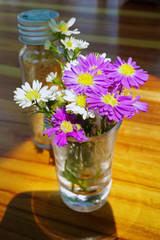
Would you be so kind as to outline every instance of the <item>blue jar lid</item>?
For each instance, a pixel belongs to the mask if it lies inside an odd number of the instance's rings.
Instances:
[[[52,19],[56,19],[59,15],[59,13],[55,11],[47,9],[34,9],[32,10],[27,11],[20,13],[17,17],[18,21],[19,35],[19,40],[25,44],[36,45],[38,45],[45,44],[43,43],[47,40],[51,40],[52,42],[55,38],[49,26],[48,22],[52,17]]]

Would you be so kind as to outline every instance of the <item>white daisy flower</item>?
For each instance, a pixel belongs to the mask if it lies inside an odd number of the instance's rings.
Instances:
[[[58,92],[57,90],[56,98],[57,100],[62,97],[64,96],[64,90],[59,90]]]
[[[71,62],[67,62],[65,68],[64,66],[64,70],[71,70],[71,65],[74,65],[75,66],[79,64],[77,60],[76,59],[74,60],[69,61]]]
[[[78,29],[73,30],[69,30],[70,27],[75,23],[76,19],[77,18],[72,18],[67,22],[61,21],[58,23],[53,19],[50,20],[49,25],[53,32],[61,32],[61,33],[66,35],[69,36],[72,34],[79,34],[80,32],[79,33]]]
[[[77,40],[73,37],[69,37],[71,38],[67,37],[63,40],[62,38],[61,41],[63,45],[64,45],[66,49],[71,50],[73,50],[74,52],[75,48],[77,48],[78,47],[77,42]]]
[[[77,40],[77,45],[80,49],[84,49],[88,47],[89,45],[89,43],[85,41],[81,40]]]
[[[14,94],[14,99],[19,106],[23,107],[21,108],[29,107],[37,102],[39,103],[40,101],[47,102],[49,98],[50,92],[47,88],[49,87],[47,86],[42,87],[42,83],[37,80],[34,80],[31,87],[29,83],[27,81],[24,85],[20,86],[23,88],[16,88],[15,92],[14,90],[15,96]]]
[[[52,86],[50,89],[50,94],[49,99],[51,100],[55,100],[57,97],[58,86]]]
[[[54,72],[50,72],[47,76],[46,78],[46,82],[52,82],[56,77],[57,79],[57,72],[53,73]]]
[[[84,120],[89,117],[94,118],[95,116],[95,114],[91,111],[86,110],[86,96],[82,95],[76,95],[74,91],[72,90],[65,90],[65,96],[62,97],[67,101],[71,102],[70,104],[66,105],[66,111],[70,111],[76,114],[80,114]]]
[[[50,100],[56,100],[58,103],[59,104],[65,103],[65,101],[63,97],[64,95],[64,90],[58,90],[58,87],[57,86],[53,86],[49,89],[51,90]]]
[[[64,90],[58,90],[58,86],[52,86],[50,89],[50,95],[49,99],[51,100],[55,100],[63,102],[65,100],[63,98],[64,94]]]
[[[61,103],[65,103],[65,101],[63,97],[64,95],[64,90],[59,90],[61,91],[57,91],[56,98],[56,100],[59,102],[57,103],[63,104]]]

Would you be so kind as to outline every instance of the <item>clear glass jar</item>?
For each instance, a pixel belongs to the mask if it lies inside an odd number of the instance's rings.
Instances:
[[[54,59],[56,58],[60,60],[60,58],[57,53],[53,53],[46,50],[44,50],[44,46],[42,45],[25,45],[21,50],[19,56],[19,60],[22,72],[23,78],[22,76],[23,83],[26,81],[32,84],[33,80],[38,80],[44,84],[42,85],[50,85],[48,82],[47,84],[45,79],[50,72],[57,72],[60,77],[61,72],[60,67],[56,60]],[[44,123],[44,114],[40,113],[33,114],[34,110],[34,107],[30,107],[28,110],[28,117],[30,126],[31,134],[32,139],[36,146],[41,148],[50,149],[51,147],[50,143],[50,139],[46,136],[48,135],[43,136],[42,133],[45,130],[43,129]]]
[[[61,71],[59,65],[55,59],[61,60],[58,54],[44,49],[44,44],[46,40],[49,40],[58,47],[58,43],[54,37],[48,25],[48,21],[52,18],[56,18],[59,14],[57,12],[50,10],[38,9],[26,11],[18,15],[18,19],[19,35],[20,33],[19,40],[24,43],[24,47],[20,51],[19,55],[19,59],[22,75],[22,80],[23,84],[27,81],[32,85],[33,80],[38,80],[44,84],[42,85],[47,85],[46,80],[47,75],[51,72],[57,72],[60,77]],[[47,136],[42,135],[44,123],[44,114],[39,113],[35,114],[31,114],[34,112],[34,107],[30,107],[28,111],[29,121],[31,131],[31,135],[32,139],[36,146],[42,148],[49,149],[51,148],[50,141]]]
[[[72,138],[68,139],[68,145],[61,147],[52,145],[56,162],[56,169],[59,182],[60,192],[62,199],[66,205],[74,210],[82,212],[90,212],[98,209],[103,206],[106,202],[110,191],[112,180],[112,162],[115,142],[116,138],[121,122],[119,122],[110,130],[103,135],[94,137],[90,137],[88,142],[84,142],[80,143],[73,139]],[[54,136],[52,136],[52,141],[53,143]]]

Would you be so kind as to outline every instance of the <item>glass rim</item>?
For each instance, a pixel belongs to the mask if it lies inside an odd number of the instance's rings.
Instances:
[[[30,10],[24,11],[18,14],[17,19],[20,24],[28,26],[28,27],[37,26],[37,24],[43,25],[44,24],[48,22],[51,18],[55,19],[59,17],[59,13],[56,11],[49,9],[32,9]]]

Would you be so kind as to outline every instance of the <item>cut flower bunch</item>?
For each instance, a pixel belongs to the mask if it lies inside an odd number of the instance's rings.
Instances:
[[[26,82],[22,87],[15,90],[14,100],[23,108],[29,107],[34,105],[35,109],[35,113],[44,113],[45,118],[44,123],[47,129],[42,134],[54,135],[53,145],[64,146],[68,144],[67,139],[69,137],[75,138],[78,142],[87,141],[89,137],[100,135],[111,129],[117,122],[122,121],[124,117],[131,119],[137,113],[141,111],[147,112],[147,103],[139,101],[141,96],[133,97],[131,93],[126,93],[126,90],[132,87],[138,88],[146,82],[149,76],[146,71],[142,70],[130,56],[127,62],[118,57],[116,61],[112,63],[111,59],[106,57],[106,54],[90,53],[87,55],[81,55],[81,50],[87,48],[90,43],[76,38],[70,35],[76,35],[80,33],[77,29],[71,30],[69,29],[75,22],[75,18],[71,18],[68,22],[63,21],[57,22],[51,18],[49,25],[55,37],[60,44],[59,49],[51,41],[46,41],[44,45],[45,50],[56,52],[65,59],[65,65],[58,61],[61,67],[62,73],[61,79],[56,73],[50,73],[46,78],[46,82],[54,83],[52,87],[44,86],[38,80],[34,80],[32,86]]]

